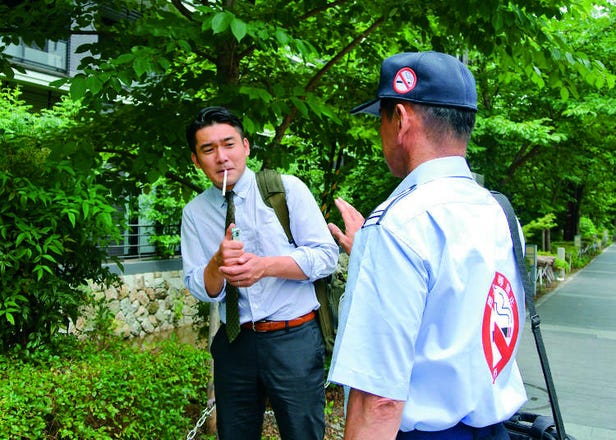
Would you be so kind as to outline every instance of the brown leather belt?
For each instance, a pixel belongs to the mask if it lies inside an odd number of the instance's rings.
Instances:
[[[294,319],[285,321],[271,321],[265,320],[254,322],[249,322],[241,324],[241,328],[252,330],[256,332],[269,332],[281,330],[296,327],[315,319],[316,315],[315,311],[312,311],[304,315]]]

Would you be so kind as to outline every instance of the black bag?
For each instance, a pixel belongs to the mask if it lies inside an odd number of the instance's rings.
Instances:
[[[505,213],[507,218],[512,239],[516,261],[523,283],[527,307],[530,318],[531,326],[540,360],[551,406],[553,418],[537,414],[519,411],[504,424],[512,440],[576,440],[571,436],[566,434],[558,403],[555,387],[553,382],[545,349],[540,330],[540,319],[535,309],[530,281],[521,246],[517,221],[512,207],[509,201],[503,194],[493,191],[492,194],[501,206]]]
[[[507,430],[512,440],[542,439],[549,440],[556,440],[560,438],[556,429],[556,425],[551,417],[525,412],[517,412],[514,416],[504,423]],[[575,440],[570,436],[565,434],[565,438]]]

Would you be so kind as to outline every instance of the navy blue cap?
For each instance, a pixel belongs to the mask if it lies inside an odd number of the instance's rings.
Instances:
[[[380,80],[376,99],[367,102],[352,109],[350,114],[367,113],[380,117],[380,99],[387,98],[415,102],[424,104],[459,108],[477,111],[477,95],[474,77],[467,67],[455,57],[442,53],[429,51],[427,52],[411,52],[394,55],[384,60],[381,67]]]

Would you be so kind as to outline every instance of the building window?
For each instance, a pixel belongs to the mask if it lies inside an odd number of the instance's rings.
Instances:
[[[4,53],[11,56],[13,60],[28,66],[41,68],[65,73],[68,72],[68,44],[66,40],[56,41],[47,40],[45,44],[42,48],[37,45],[27,45],[22,42],[17,45],[11,44],[5,49]]]

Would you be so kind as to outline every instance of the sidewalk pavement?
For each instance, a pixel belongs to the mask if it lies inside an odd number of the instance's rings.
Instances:
[[[540,326],[566,432],[579,440],[616,440],[616,244],[612,244],[583,269],[562,282],[555,290],[536,301],[536,308],[541,320]],[[548,415],[552,415],[543,375],[532,332],[527,320],[517,359],[524,379],[529,400],[522,410]]]

